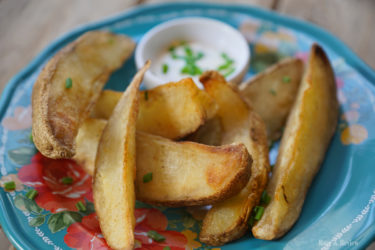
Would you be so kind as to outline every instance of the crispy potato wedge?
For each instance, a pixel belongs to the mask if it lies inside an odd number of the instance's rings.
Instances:
[[[73,158],[79,165],[83,167],[86,172],[91,175],[94,175],[95,165],[96,156],[99,143],[104,129],[107,124],[107,120],[99,119],[87,118],[79,129],[76,138],[76,153]]]
[[[261,219],[252,229],[253,234],[256,238],[270,240],[278,238],[282,236],[294,225],[300,214],[307,191],[314,177],[318,171],[335,130],[338,118],[338,103],[336,95],[336,88],[334,74],[330,64],[322,48],[315,44],[311,48],[308,67],[299,90],[297,98],[287,122],[286,128],[283,135],[276,164],[267,191],[271,197],[271,201],[267,207]]]
[[[261,117],[265,123],[269,140],[275,140],[279,139],[282,133],[282,129],[285,125],[287,117],[294,103],[301,80],[303,72],[303,64],[302,60],[294,58],[290,58],[282,61],[264,71],[248,81],[243,83],[239,87],[239,92],[242,97]]]
[[[123,93],[123,92],[111,90],[103,90],[100,95],[90,115],[91,118],[108,120],[111,115],[113,111],[113,110],[121,97]],[[140,102],[142,101],[141,99]]]
[[[208,146],[191,142],[175,142],[168,139],[138,131],[136,139],[136,170],[137,175],[135,183],[137,199],[153,204],[167,206],[186,206],[211,204],[225,199],[240,191],[247,183],[250,176],[251,158],[243,144],[217,147]],[[92,174],[94,170],[94,160],[101,133],[106,125],[106,120],[88,118],[80,128],[77,138],[77,153],[75,157],[76,161],[82,165],[88,173]],[[151,182],[143,183],[143,176],[151,172],[153,177]]]
[[[201,126],[197,131],[190,135],[185,138],[186,141],[191,141],[207,145],[217,146],[221,145],[222,136],[223,130],[220,118],[218,117],[214,117]]]
[[[152,204],[175,207],[211,204],[225,199],[232,196],[237,193],[245,186],[248,181],[250,176],[251,158],[243,144],[234,144],[218,147],[209,146],[192,142],[174,142],[168,139],[144,133],[137,133],[137,170],[136,191],[137,199]],[[153,177],[151,182],[145,183],[142,181],[144,175],[152,171]]]
[[[131,39],[124,36],[102,31],[94,31],[86,33],[75,41],[64,48],[51,59],[43,69],[38,78],[34,86],[32,96],[32,130],[34,143],[40,152],[44,155],[50,158],[71,158],[75,152],[75,139],[80,125],[88,116],[103,87],[111,73],[122,65],[125,60],[129,57],[134,49],[135,45]],[[69,88],[69,77],[73,85]]]
[[[258,204],[262,193],[267,183],[269,169],[268,148],[265,125],[261,119],[241,98],[239,94],[235,91],[226,83],[224,78],[216,72],[205,72],[200,78],[208,94],[212,96],[219,105],[217,116],[220,118],[223,126],[222,145],[233,143],[243,143],[246,147],[253,159],[253,163],[251,169],[251,176],[245,187],[236,195],[224,201],[218,203],[213,206],[204,219],[202,228],[200,234],[201,241],[211,245],[220,245],[238,238],[242,236],[246,231],[248,227],[247,222],[253,207]]]
[[[139,88],[144,74],[149,67],[150,62],[147,62],[145,66],[135,75],[131,83],[120,99],[115,108],[105,127],[100,140],[96,156],[93,190],[95,208],[103,235],[110,247],[116,249],[133,249],[134,245],[134,236],[135,218],[134,214],[135,206],[135,193],[134,184],[136,168],[136,127],[139,99]]]
[[[150,90],[143,91],[141,95],[139,116],[137,122],[137,128],[138,130],[172,139],[176,139],[181,138],[195,131],[208,119],[213,117],[217,110],[217,105],[210,96],[195,85],[191,78],[187,78],[178,82],[162,85]],[[90,117],[97,118],[108,119],[113,109],[121,95],[121,92],[105,90],[100,97]]]

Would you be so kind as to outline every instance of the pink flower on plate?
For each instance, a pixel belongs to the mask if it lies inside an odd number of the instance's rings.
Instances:
[[[135,236],[136,241],[141,243],[140,249],[155,250],[163,250],[163,248],[168,246],[173,250],[185,250],[188,241],[184,234],[176,231],[171,231],[167,230],[168,221],[166,217],[163,213],[156,209],[152,208],[143,208],[139,209],[136,209],[135,214],[136,219]],[[166,238],[165,241],[157,242],[149,238],[146,233],[151,230],[155,231]]]
[[[100,250],[110,249],[102,235],[101,232],[98,220],[97,219],[96,213],[94,213],[84,217],[81,222],[74,223],[67,228],[67,233],[64,237],[64,241],[69,247],[74,248],[80,250],[87,250],[91,249]]]
[[[307,63],[308,61],[309,56],[309,52],[297,52],[295,56],[295,57],[300,59],[304,62]]]
[[[336,85],[338,89],[339,87],[339,89],[343,87],[344,86],[344,82],[343,79],[342,79],[338,77],[336,77]]]
[[[32,111],[31,106],[27,106],[29,107],[16,107],[14,111],[14,116],[6,117],[2,120],[2,126],[7,129],[12,130],[21,130],[26,129],[31,127],[32,123],[32,117],[31,115]]]
[[[26,186],[30,186],[37,190],[39,194],[35,199],[36,203],[41,207],[53,213],[65,210],[73,211],[77,211],[75,204],[79,201],[84,201],[84,199],[91,201],[93,201],[91,184],[92,179],[81,167],[71,160],[61,160],[49,159],[38,152],[33,157],[30,164],[22,167],[18,173],[18,177]],[[61,182],[64,177],[68,177],[72,179],[72,184],[65,184]]]
[[[184,234],[179,232],[166,230],[168,223],[166,216],[158,210],[153,208],[142,208],[135,210],[136,223],[135,232],[135,248],[145,250],[163,250],[163,248],[168,246],[172,250],[185,250],[188,245],[188,240]],[[104,239],[95,213],[83,217],[82,221],[70,225],[64,238],[64,241],[69,247],[81,250],[98,249],[104,250],[109,248]],[[166,238],[161,242],[157,242],[149,238],[147,234],[151,230],[155,231]]]

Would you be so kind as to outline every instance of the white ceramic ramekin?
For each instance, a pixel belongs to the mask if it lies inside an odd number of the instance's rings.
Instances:
[[[175,19],[161,24],[153,28],[144,35],[136,48],[135,55],[135,60],[137,68],[141,68],[148,59],[155,60],[160,55],[161,51],[165,50],[170,46],[171,42],[181,40],[198,42],[212,46],[219,51],[224,49],[233,58],[236,63],[235,71],[226,79],[237,84],[242,80],[248,69],[250,60],[250,52],[249,47],[245,39],[240,32],[229,25],[213,19],[197,17]],[[145,74],[144,81],[146,88],[151,88],[166,83],[150,70]],[[176,78],[176,81],[181,80]]]

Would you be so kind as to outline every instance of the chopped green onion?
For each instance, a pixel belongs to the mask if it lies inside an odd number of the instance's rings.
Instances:
[[[232,74],[235,70],[236,69],[232,67],[232,68],[229,69],[224,75],[224,77],[226,77]]]
[[[258,221],[259,220],[260,220],[264,212],[264,207],[260,206],[256,206],[254,210],[255,212],[255,214],[254,219]]]
[[[277,94],[275,90],[271,89],[269,92],[273,95],[276,96],[276,94]]]
[[[184,57],[180,56],[179,56],[174,52],[171,53],[172,59],[176,59],[174,60],[179,59],[184,59]]]
[[[271,199],[271,198],[268,194],[266,190],[264,190],[261,197],[261,203],[266,204],[266,205],[269,204],[269,203]]]
[[[153,177],[153,173],[151,172],[148,173],[143,176],[143,183],[147,183],[151,181]]]
[[[31,200],[35,200],[33,199],[38,195],[38,191],[34,189],[30,189],[26,194],[26,197]]]
[[[198,75],[202,74],[202,70],[198,67],[196,65],[190,64],[188,64],[181,69],[181,73],[185,74],[194,75],[192,76],[197,75]]]
[[[269,150],[271,150],[276,142],[277,141],[272,141],[274,140],[270,141],[269,142]]]
[[[204,54],[201,52],[199,52],[197,56],[196,55],[195,60],[198,60],[204,57]]]
[[[231,60],[227,54],[223,52],[222,54],[221,52],[221,57],[226,60]]]
[[[252,216],[250,216],[248,222],[248,224],[250,228],[253,227],[253,226],[255,222],[254,217]]]
[[[288,76],[284,76],[282,80],[284,84],[285,83],[289,83],[291,80],[292,79]]]
[[[61,180],[62,183],[65,184],[72,184],[73,183],[73,179],[70,177],[63,177]]]
[[[193,54],[193,52],[191,48],[187,46],[183,49],[185,50],[185,54],[189,57],[191,57]]]
[[[168,246],[166,246],[162,249],[165,250],[170,250],[172,249]]]
[[[229,76],[232,72],[233,74],[234,69],[233,65],[234,61],[231,59],[229,57],[226,53],[222,53],[221,56],[225,61],[225,63],[223,63],[223,64],[219,66],[217,70],[219,71],[223,71],[229,69],[224,76]]]
[[[75,205],[78,210],[82,212],[86,211],[86,206],[81,202],[83,201],[80,201],[75,204]]]
[[[16,185],[14,181],[8,181],[10,182],[6,182],[4,185],[4,188],[7,190],[14,190],[16,187]]]
[[[147,232],[147,236],[157,242],[160,242],[165,241],[165,237],[162,235],[153,230],[151,230]]]
[[[65,88],[68,89],[72,88],[72,84],[73,84],[72,80],[70,77],[66,79],[65,84]]]
[[[167,64],[163,64],[162,66],[162,70],[163,74],[166,74],[168,71],[168,65]]]
[[[30,133],[29,138],[30,142],[33,143],[35,143],[33,141],[33,137],[32,133]]]
[[[275,164],[271,164],[273,165],[270,165],[271,171],[273,171]]]
[[[175,46],[171,45],[168,49],[169,52],[174,52],[175,48]]]
[[[147,102],[148,98],[148,91],[145,91],[144,94],[144,98]]]
[[[223,64],[218,67],[217,70],[221,71],[226,69],[230,67],[232,64],[233,63],[229,63],[227,62]]]
[[[110,37],[108,41],[108,42],[111,46],[115,41],[113,37]]]

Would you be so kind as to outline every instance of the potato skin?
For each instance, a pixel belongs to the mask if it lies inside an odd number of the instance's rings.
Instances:
[[[109,246],[114,249],[133,249],[134,245],[134,238],[135,218],[134,214],[135,206],[135,192],[134,185],[136,162],[136,125],[139,101],[139,87],[142,81],[144,73],[149,69],[150,61],[147,61],[145,65],[139,70],[120,99],[103,131],[98,147],[95,163],[95,168],[93,182],[93,191],[94,203],[96,212],[102,233]]]
[[[298,219],[307,193],[313,179],[319,169],[329,145],[337,124],[339,104],[336,95],[336,85],[333,71],[326,55],[322,48],[315,44],[311,48],[308,67],[299,90],[296,101],[287,122],[286,128],[282,139],[276,164],[274,168],[273,175],[267,188],[267,192],[271,197],[271,201],[267,207],[261,219],[252,229],[253,235],[257,238],[267,240],[271,240],[279,238],[289,231]]]
[[[252,174],[246,186],[236,195],[226,200],[213,205],[213,206],[204,219],[202,228],[199,237],[201,241],[211,245],[221,245],[239,238],[244,235],[247,230],[248,226],[247,222],[253,208],[259,201],[262,193],[267,184],[269,168],[268,147],[265,125],[259,115],[244,102],[237,91],[231,87],[219,73],[213,71],[204,73],[200,79],[206,90],[217,102],[219,107],[217,115],[221,120],[223,126],[223,130],[221,144],[224,145],[232,143],[243,143],[254,160],[251,168]]]
[[[126,37],[121,35],[117,35],[103,31],[93,31],[86,33],[57,53],[46,65],[42,70],[34,86],[32,96],[32,119],[33,123],[32,130],[34,143],[40,152],[44,155],[50,158],[71,158],[75,152],[75,139],[80,125],[84,119],[88,116],[111,72],[120,67],[125,59],[129,57],[135,46],[133,41]],[[71,88],[65,88],[65,82],[67,78],[73,79],[73,84]]]
[[[239,92],[241,96],[261,117],[265,123],[267,130],[268,139],[272,141],[277,140],[281,137],[282,129],[285,125],[288,116],[296,98],[296,97],[303,73],[303,64],[302,60],[295,58],[288,58],[272,66],[248,81],[243,83],[239,87]]]

